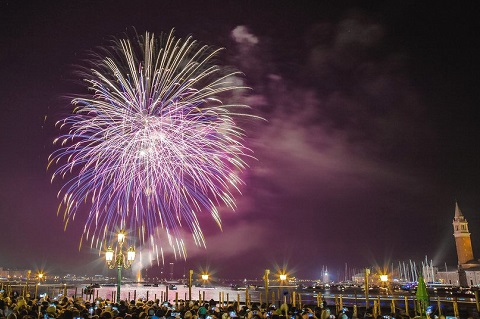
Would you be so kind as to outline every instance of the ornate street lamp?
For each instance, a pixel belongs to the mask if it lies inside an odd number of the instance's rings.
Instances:
[[[133,246],[130,247],[124,251],[123,247],[126,237],[125,231],[121,230],[117,236],[117,244],[115,250],[110,245],[107,249],[105,256],[107,264],[110,269],[117,269],[117,283],[116,302],[119,303],[120,301],[120,291],[122,275],[122,269],[126,269],[130,268],[132,264],[135,259],[135,250]],[[125,260],[125,254],[127,258]]]

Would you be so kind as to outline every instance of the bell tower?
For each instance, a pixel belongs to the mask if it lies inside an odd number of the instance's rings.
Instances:
[[[453,220],[454,236],[455,240],[458,259],[458,264],[461,266],[466,264],[470,261],[474,260],[473,251],[470,235],[468,228],[468,223],[461,211],[456,201],[455,216]]]

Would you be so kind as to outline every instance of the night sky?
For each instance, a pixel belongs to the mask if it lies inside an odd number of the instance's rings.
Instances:
[[[261,277],[265,269],[286,265],[293,275],[304,278],[318,278],[323,265],[337,275],[345,266],[358,267],[412,260],[419,262],[427,256],[437,265],[456,265],[452,223],[456,199],[469,223],[475,256],[480,259],[480,133],[478,129],[480,43],[476,23],[480,5],[472,1],[443,7],[435,1],[366,1],[350,2],[292,1],[286,6],[274,1],[14,1],[0,0],[0,150],[0,266],[47,270],[53,273],[109,273],[97,251],[78,246],[83,226],[82,215],[64,231],[61,217],[56,216],[60,183],[50,183],[51,171],[46,170],[48,156],[54,149],[52,141],[59,134],[53,122],[67,112],[70,102],[63,96],[79,93],[73,66],[82,62],[86,52],[133,28],[140,34],[149,31],[158,34],[175,28],[177,37],[192,36],[203,43],[225,49],[220,56],[221,61],[244,72],[246,83],[252,89],[246,100],[256,114],[267,119],[246,127],[246,144],[253,149],[257,160],[250,161],[236,212],[221,208],[223,231],[218,228],[208,213],[199,217],[206,236],[207,249],[188,244],[188,260],[176,260],[175,275],[180,277],[186,269],[207,268],[218,276],[232,278]],[[173,255],[166,252],[165,263],[174,261]]]

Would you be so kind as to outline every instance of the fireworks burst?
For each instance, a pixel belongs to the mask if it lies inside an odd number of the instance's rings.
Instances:
[[[60,147],[50,155],[48,166],[55,165],[52,181],[59,175],[64,181],[58,195],[61,200],[58,213],[63,214],[65,229],[83,204],[90,207],[80,244],[85,239],[100,250],[116,229],[128,229],[142,243],[149,242],[163,251],[164,243],[159,243],[160,235],[165,234],[173,251],[187,257],[181,230],[187,228],[197,245],[206,245],[197,214],[204,211],[208,211],[221,228],[221,222],[217,207],[222,204],[234,209],[235,205],[233,193],[242,182],[238,174],[246,168],[245,158],[252,152],[243,145],[243,133],[236,120],[248,115],[240,110],[247,106],[221,103],[222,96],[243,88],[234,83],[236,72],[226,74],[212,61],[218,51],[199,45],[192,39],[177,39],[171,34],[159,37],[148,33],[134,38],[115,40],[115,45],[94,56],[91,66],[81,74],[90,93],[72,98],[73,113],[57,123],[64,133],[53,142]]]

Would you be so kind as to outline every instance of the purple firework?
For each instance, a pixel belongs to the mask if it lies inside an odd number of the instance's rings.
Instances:
[[[49,157],[49,165],[55,165],[52,181],[59,175],[64,181],[58,196],[61,200],[58,213],[63,214],[65,229],[83,204],[90,208],[80,243],[85,239],[100,249],[116,229],[126,229],[142,243],[149,241],[156,247],[163,248],[163,242],[159,242],[160,235],[166,234],[169,246],[186,258],[185,244],[180,231],[187,227],[197,245],[206,245],[197,216],[198,212],[208,211],[221,228],[221,222],[217,207],[223,204],[233,209],[235,205],[233,193],[242,182],[238,174],[247,167],[244,160],[252,152],[243,145],[243,133],[236,120],[249,115],[241,110],[247,106],[222,103],[221,99],[233,91],[245,89],[238,84],[237,72],[225,72],[211,61],[218,51],[199,45],[192,39],[176,39],[172,33],[158,38],[149,33],[129,39],[115,40],[115,44],[94,55],[90,65],[81,73],[89,93],[72,98],[73,112],[57,123],[63,133],[53,143],[60,146]]]

